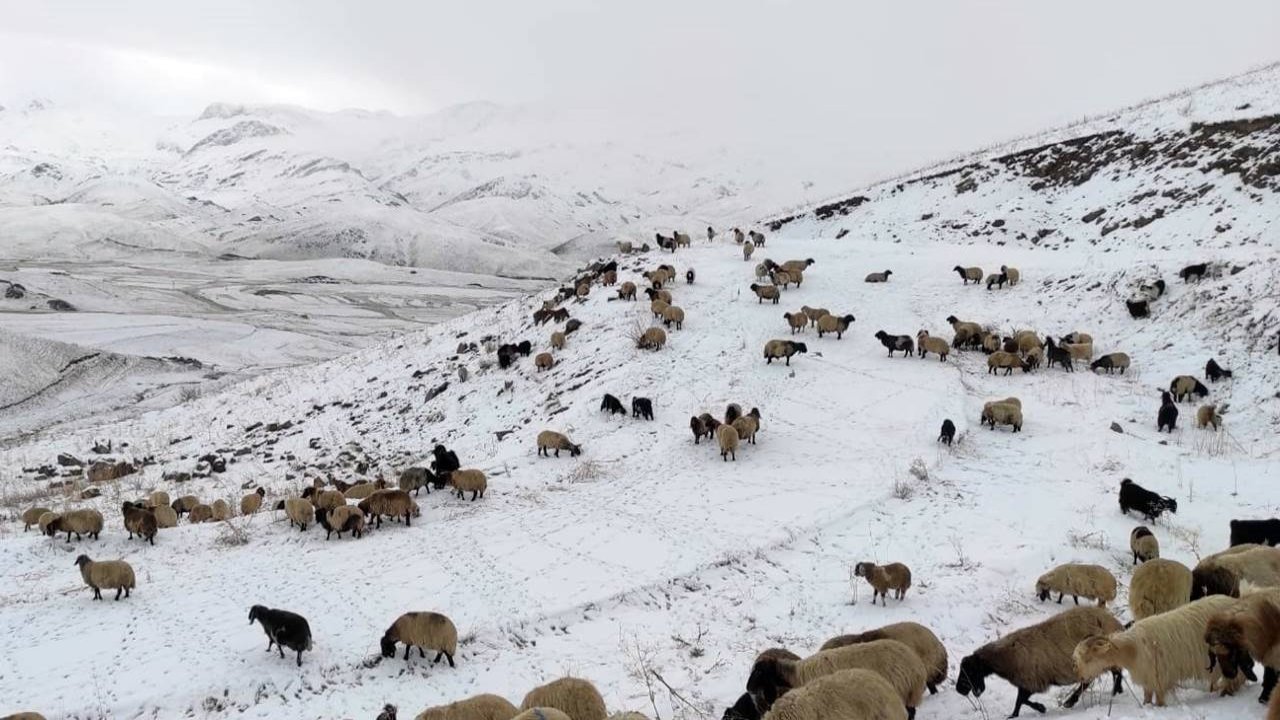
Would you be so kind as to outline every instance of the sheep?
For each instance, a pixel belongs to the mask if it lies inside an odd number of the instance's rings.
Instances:
[[[886,270],[882,272],[875,272],[865,275],[864,282],[869,283],[883,283],[888,282],[889,277],[893,272],[890,270]]]
[[[1168,694],[1180,683],[1189,680],[1208,681],[1212,690],[1222,681],[1220,670],[1207,670],[1205,662],[1204,632],[1209,618],[1232,605],[1235,601],[1227,597],[1213,597],[1202,599],[1160,614],[1136,621],[1129,629],[1105,635],[1096,634],[1079,642],[1073,653],[1076,669],[1084,678],[1110,668],[1120,667],[1128,670],[1132,682],[1143,687],[1143,704],[1154,702],[1158,706],[1165,707]],[[1234,691],[1239,683],[1225,682],[1224,689]]]
[[[637,347],[640,349],[651,349],[655,351],[659,351],[664,347],[667,337],[665,332],[662,328],[654,327],[650,327],[643,332],[637,341]]]
[[[632,281],[624,281],[619,287],[617,291],[618,299],[625,300],[636,301],[637,287]]]
[[[366,526],[364,513],[360,507],[344,505],[327,511],[320,508],[315,508],[314,515],[317,523],[326,530],[326,540],[329,540],[333,533],[337,533],[340,540],[343,532],[350,532],[354,538],[362,538]]]
[[[1227,551],[1211,555],[1200,561],[1192,572],[1193,581],[1190,599],[1194,600],[1211,595],[1224,595],[1238,597],[1243,583],[1258,587],[1280,587],[1280,549],[1263,546],[1242,545],[1231,548]]]
[[[735,429],[740,439],[752,444],[756,444],[755,437],[759,429],[759,421],[758,416],[746,415],[734,420],[731,426]]]
[[[146,504],[153,509],[162,506],[170,506],[170,497],[168,493],[163,491],[153,491],[149,496]]]
[[[1045,692],[1052,686],[1076,685],[1075,689],[1063,704],[1068,708],[1073,707],[1096,676],[1106,669],[1111,669],[1113,681],[1113,695],[1121,692],[1121,675],[1115,668],[1103,668],[1095,672],[1078,674],[1073,659],[1073,652],[1079,643],[1088,637],[1122,631],[1122,627],[1113,615],[1105,609],[1088,607],[1070,609],[1040,622],[1014,631],[979,648],[961,660],[955,688],[960,695],[980,697],[986,690],[986,677],[995,674],[1012,684],[1018,692],[1011,718],[1017,717],[1024,704],[1042,714],[1046,712],[1044,705],[1030,700],[1031,696]]]
[[[763,356],[769,365],[776,358],[785,358],[787,367],[789,366],[791,357],[797,354],[803,353],[807,353],[807,345],[804,343],[785,340],[774,339],[767,342],[764,347]]]
[[[288,498],[283,501],[285,513],[290,521],[290,527],[296,524],[304,532],[307,528],[308,524],[312,522],[315,515],[315,507],[307,500],[300,498]]]
[[[71,543],[71,534],[75,534],[78,542],[85,535],[98,540],[104,524],[101,513],[92,509],[80,509],[58,514],[44,525],[44,534],[51,537],[63,532],[67,533],[66,543]],[[42,522],[45,516],[41,516]]]
[[[829,310],[825,308],[813,308],[806,305],[801,307],[801,311],[808,317],[811,324],[816,324],[821,317],[830,314]]]
[[[977,323],[964,321],[960,321],[956,316],[952,315],[945,319],[953,328],[955,335],[952,345],[956,348],[960,348],[977,342],[983,333],[983,328]]]
[[[933,352],[939,356],[941,362],[945,362],[952,346],[943,339],[936,337],[930,336],[927,330],[922,329],[917,334],[917,346],[919,355],[922,359],[926,357],[929,352]]]
[[[755,249],[755,245],[750,242],[746,242],[742,247],[743,260],[749,262],[753,253]]]
[[[808,316],[802,312],[794,313],[786,312],[783,316],[789,325],[791,330],[791,334],[804,331],[810,323]]]
[[[892,358],[895,351],[902,351],[904,358],[914,354],[914,342],[910,336],[904,335],[893,336],[880,329],[874,335],[888,350],[888,356]]]
[[[136,534],[141,538],[146,540],[154,547],[154,539],[158,529],[158,524],[155,514],[141,505],[136,503],[125,501],[122,506],[122,510],[124,525],[129,534],[129,540]]]
[[[160,505],[154,509],[153,514],[155,515],[158,529],[163,529],[176,527],[178,522],[178,517],[175,511],[171,507],[164,505]]]
[[[492,694],[483,694],[444,705],[427,708],[416,716],[414,720],[511,720],[520,713],[519,709],[503,697]]]
[[[1175,499],[1165,496],[1161,496],[1142,487],[1128,478],[1124,478],[1120,485],[1118,497],[1120,509],[1123,514],[1127,514],[1131,509],[1139,512],[1149,521],[1155,522],[1161,514],[1166,511],[1176,514],[1178,505]]]
[[[189,513],[191,509],[201,504],[200,500],[195,495],[187,495],[178,498],[172,502],[171,506],[178,516]]]
[[[1,720],[46,720],[45,716],[37,712],[24,711],[9,715],[4,716]]]
[[[1133,564],[1137,565],[1139,561],[1146,562],[1160,557],[1158,540],[1147,526],[1138,526],[1131,531],[1130,538],[1130,546],[1133,557]]]
[[[1119,369],[1123,376],[1130,365],[1130,358],[1126,353],[1120,352],[1104,355],[1090,363],[1090,370],[1095,371],[1102,369],[1106,370],[1107,374],[1111,374],[1114,370]]]
[[[1017,346],[1017,351],[1025,355],[1044,348],[1044,344],[1035,332],[1030,330],[1023,330],[1015,333],[1012,337]]]
[[[1233,372],[1229,369],[1224,369],[1212,358],[1207,361],[1205,370],[1207,379],[1214,383],[1223,378],[1230,379],[1233,377]]]
[[[618,250],[620,254],[631,254],[633,250],[633,244],[628,241],[617,241],[616,243]]]
[[[37,522],[37,526],[41,535],[53,536],[54,532],[50,532],[49,528],[56,525],[57,521],[61,518],[61,514],[53,512],[44,512]]]
[[[455,489],[458,498],[463,498],[466,491],[472,492],[471,500],[474,502],[478,497],[483,497],[487,486],[487,479],[484,473],[477,469],[455,470],[450,477],[450,483]]]
[[[577,286],[575,293],[577,298],[582,299],[588,297],[590,292],[590,284],[584,283]]]
[[[779,289],[774,285],[762,285],[753,283],[748,287],[758,296],[758,304],[762,304],[765,299],[770,299],[774,305],[778,304],[780,297]]]
[[[627,415],[626,411],[620,400],[607,392],[602,399],[600,407],[600,411],[606,411],[611,415],[616,414]]]
[[[312,650],[312,636],[308,621],[300,615],[289,611],[271,608],[260,605],[254,605],[250,608],[248,617],[250,626],[257,620],[269,640],[267,652],[275,645],[282,659],[284,658],[283,648],[287,646],[296,653],[296,665],[301,668],[302,652]]]
[[[883,565],[878,565],[872,562],[866,561],[855,564],[855,577],[864,577],[873,588],[873,606],[878,595],[881,599],[881,604],[887,607],[887,592],[893,589],[896,600],[903,601],[912,583],[911,571],[906,565],[896,562]]]
[[[1003,399],[990,401],[984,403],[983,410],[985,411],[997,404],[1004,404],[1011,405],[1021,410],[1022,406],[1020,399],[1015,396],[1011,396]]]
[[[675,231],[673,233],[673,238],[676,245],[682,247],[691,247],[692,242],[690,236],[686,233]]]
[[[1235,680],[1241,672],[1250,680],[1257,680],[1253,670],[1255,659],[1264,665],[1264,678],[1259,702],[1265,704],[1269,700],[1277,681],[1277,670],[1280,666],[1280,590],[1268,590],[1247,595],[1229,609],[1210,618],[1206,626],[1204,641],[1209,647],[1209,664],[1211,669],[1216,662],[1226,680]]]
[[[799,260],[790,260],[785,262],[780,265],[781,270],[788,272],[795,271],[804,272],[811,266],[816,263],[814,259],[810,258],[809,259]]]
[[[554,358],[551,353],[544,352],[538,354],[535,358],[535,366],[538,371],[550,369],[554,366],[555,363]]]
[[[555,350],[563,350],[566,343],[566,335],[560,331],[553,331],[550,337],[550,345]]]
[[[816,319],[815,324],[817,327],[819,338],[823,337],[826,334],[835,333],[838,340],[841,339],[843,334],[856,319],[852,314],[847,314],[841,317],[832,315],[824,309],[821,315]]]
[[[231,516],[231,512],[229,504],[224,499],[217,499],[210,505],[210,520],[219,522],[228,520]]]
[[[686,284],[694,284],[696,275],[695,271],[692,267],[685,272]]]
[[[775,286],[781,286],[782,289],[787,289],[790,284],[794,282],[792,274],[784,270],[774,270],[771,274],[770,279]]]
[[[952,420],[948,418],[943,421],[938,439],[938,441],[943,443],[948,446],[952,445],[956,432],[956,427]]]
[[[677,330],[682,329],[685,316],[683,309],[677,306],[669,306],[664,311],[662,316],[663,324],[669,328],[674,323]]]
[[[757,708],[766,712],[782,697],[818,679],[844,670],[859,669],[874,671],[890,684],[906,711],[908,718],[914,718],[915,712],[923,697],[929,672],[922,660],[910,647],[896,640],[884,639],[850,645],[820,652],[799,661],[775,658],[759,659],[751,669],[746,688]]]
[[[426,658],[425,649],[431,649],[438,652],[432,663],[438,663],[442,657],[447,658],[450,667],[456,667],[454,660],[457,647],[457,631],[453,622],[443,614],[426,611],[422,612],[407,612],[398,617],[386,631],[380,641],[382,657],[395,657],[397,643],[403,643],[405,647],[404,660],[408,660],[412,647],[418,647],[421,657]]]
[[[726,463],[731,455],[736,463],[736,450],[739,444],[739,434],[736,428],[731,424],[723,424],[716,429],[716,436],[722,458]]]
[[[420,494],[421,489],[426,488],[430,495],[432,481],[436,479],[427,467],[411,467],[401,472],[398,481],[398,489],[408,492],[413,492],[415,496]],[[346,504],[344,499],[342,504]]]
[[[1007,276],[1001,273],[992,273],[986,276],[986,287],[989,291],[995,284],[999,289],[1003,289],[1004,284],[1007,282]]]
[[[122,560],[108,561],[93,561],[86,555],[82,554],[77,557],[74,564],[78,566],[85,584],[94,590],[93,600],[103,600],[101,588],[116,589],[115,601],[120,600],[122,595],[127,598],[136,586],[135,572],[130,564]]]
[[[590,681],[574,677],[564,677],[534,688],[525,695],[520,706],[523,711],[537,707],[552,708],[563,712],[573,720],[605,720],[607,712],[603,697]]]
[[[311,493],[310,498],[313,505],[318,508],[326,510],[330,510],[347,504],[347,498],[345,494],[338,490],[322,490],[322,491]],[[304,492],[302,498],[308,498],[308,493]],[[348,491],[350,491],[353,487],[360,488],[360,486],[349,486]],[[356,495],[362,494],[362,490],[358,489]],[[366,499],[364,498],[358,498],[353,495],[353,499]],[[370,497],[376,490],[369,493]]]
[[[1041,576],[1036,582],[1036,594],[1042,602],[1050,599],[1051,593],[1058,592],[1057,604],[1061,604],[1065,594],[1070,594],[1077,606],[1081,597],[1097,600],[1099,607],[1106,607],[1107,602],[1113,601],[1116,596],[1116,579],[1107,569],[1099,565],[1068,563],[1056,567]]]
[[[399,489],[387,489],[378,491],[358,504],[358,509],[366,516],[373,516],[377,527],[381,527],[383,514],[394,518],[403,518],[406,526],[411,526],[411,518],[420,512],[419,508],[407,491]]]
[[[1280,694],[1273,694],[1270,703],[1268,704],[1267,713],[1265,720],[1280,720]],[[30,719],[33,720],[44,720],[42,716]]]
[[[385,481],[380,480],[373,482],[362,482],[348,487],[343,491],[345,499],[358,500],[362,500],[368,497],[378,490],[385,489],[386,485]]]
[[[1012,426],[1014,432],[1020,432],[1023,424],[1023,417],[1021,408],[1010,404],[997,402],[985,406],[980,417],[980,424],[989,424],[992,431],[997,424]]]
[[[544,430],[538,434],[537,439],[538,455],[543,456],[549,456],[548,450],[554,450],[555,457],[559,457],[559,451],[564,450],[569,451],[571,457],[575,457],[582,453],[580,445],[572,443],[566,436],[558,432],[550,430]]]
[[[755,265],[755,278],[758,280],[763,280],[767,278],[770,271],[768,266],[763,263]]]
[[[665,306],[669,306],[673,301],[673,294],[669,291],[656,288],[646,288],[645,293],[651,303],[651,311],[655,306],[655,301],[661,301],[663,305],[655,307],[661,307],[665,309]]]
[[[266,492],[264,488],[259,487],[257,490],[243,497],[240,502],[240,514],[246,516],[256,514],[260,508],[261,504]]]
[[[1193,583],[1192,571],[1180,562],[1155,557],[1146,561],[1134,571],[1129,590],[1129,608],[1134,619],[1139,620],[1177,608],[1190,602]]]
[[[1026,366],[1031,369],[1035,369],[1040,367],[1043,361],[1043,349],[1040,347],[1033,347],[1025,353]]]
[[[714,425],[709,425],[703,421],[705,420],[698,416],[691,416],[689,425],[695,440],[695,445],[699,444],[701,439],[705,436],[710,440],[715,429],[720,423],[713,418],[709,418]]]
[[[964,282],[963,284],[968,285],[971,281],[976,285],[983,279],[984,275],[983,270],[979,267],[962,267],[958,265],[953,268],[953,271],[957,272]]]
[[[931,694],[936,694],[938,686],[947,678],[948,658],[946,649],[936,635],[929,628],[914,622],[899,622],[856,634],[841,635],[827,640],[818,650],[824,651],[855,644],[887,639],[900,642],[912,649],[923,662],[928,673],[925,685]]]
[[[724,424],[731,424],[738,418],[742,416],[742,411],[741,406],[736,403],[731,403],[726,406],[726,410],[724,416]]]
[[[1254,544],[1274,546],[1280,543],[1280,519],[1272,518],[1263,520],[1231,520],[1229,524],[1230,530],[1230,546],[1236,546],[1246,544]]]
[[[735,227],[733,230],[735,241],[738,244],[742,244],[745,240],[745,235],[739,228]]]
[[[1002,274],[1006,276],[1007,281],[1010,286],[1016,286],[1020,281],[1020,271],[1016,268],[1012,268],[1005,265],[1001,265],[1000,270]]]
[[[1162,279],[1157,279],[1151,283],[1140,283],[1138,290],[1142,297],[1149,301],[1153,301],[1162,297],[1166,290],[1166,282]]]
[[[912,715],[903,707],[901,699],[891,684],[875,671],[864,669],[849,669],[819,678],[783,696],[772,707],[764,717],[768,720],[860,720],[864,719],[887,720],[905,720]]]
[[[632,418],[639,418],[651,421],[654,420],[654,416],[651,399],[637,396],[632,398]]]
[[[1204,428],[1211,425],[1215,431],[1219,429],[1222,423],[1222,416],[1219,410],[1219,406],[1211,404],[1201,405],[1197,412],[1196,421],[1197,427]],[[1226,405],[1222,404],[1223,412],[1225,412]]]
[[[1048,365],[1051,369],[1055,364],[1059,365],[1068,372],[1074,372],[1074,359],[1070,350],[1059,346],[1055,343],[1052,337],[1047,337],[1045,343],[1046,352],[1048,359]]]
[[[798,269],[793,269],[785,271],[790,280],[790,283],[795,285],[798,289],[803,283],[804,279],[804,275],[802,271]]]
[[[756,231],[749,232],[749,236],[754,243],[759,247],[764,247],[766,238],[763,233]]]
[[[1202,398],[1206,397],[1209,393],[1208,388],[1195,377],[1186,375],[1182,375],[1174,378],[1171,382],[1169,387],[1169,391],[1177,402],[1181,402],[1185,399],[1190,399],[1194,396]]]
[[[988,359],[989,374],[996,374],[999,369],[1005,369],[1005,376],[1010,375],[1014,368],[1020,368],[1025,372],[1030,372],[1030,363],[1014,353],[1010,353],[1002,351],[992,352]]]
[[[1168,431],[1171,435],[1174,429],[1175,429],[1179,411],[1171,396],[1168,392],[1162,392],[1162,401],[1161,406],[1158,412],[1158,432],[1163,431],[1167,428]]]
[[[1090,334],[1078,331],[1074,331],[1060,338],[1063,344],[1093,344],[1093,339]]]
[[[1144,299],[1126,299],[1126,306],[1128,311],[1132,318],[1137,319],[1149,317],[1150,313],[1150,304],[1148,300]]]
[[[610,270],[603,273],[600,278],[601,285],[605,287],[614,286],[617,282],[617,271],[616,270]]]
[[[24,524],[24,533],[33,525],[38,525],[41,517],[45,514],[51,512],[48,508],[38,507],[33,507],[23,512],[22,516],[22,520]]]
[[[1073,362],[1077,360],[1091,361],[1093,357],[1093,347],[1091,343],[1068,343],[1064,340],[1059,346],[1068,352]]]
[[[1189,282],[1193,276],[1197,282],[1201,281],[1208,271],[1208,263],[1200,263],[1198,264],[1188,265],[1178,272],[1178,276],[1184,280],[1184,284]]]

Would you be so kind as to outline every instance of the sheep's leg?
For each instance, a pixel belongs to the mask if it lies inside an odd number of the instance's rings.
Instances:
[[[1079,604],[1079,600],[1078,596],[1074,595],[1073,596],[1073,600],[1074,604],[1078,606]]]
[[[406,648],[403,660],[408,661],[412,645],[406,643]]]
[[[302,650],[298,650],[297,653],[297,657],[296,661],[298,667],[301,667],[302,661],[301,663]]]
[[[269,652],[272,648],[274,644],[274,638],[270,635],[268,635],[269,642],[266,651]]]
[[[1056,603],[1061,604],[1062,602],[1064,597],[1064,593],[1060,593]]]
[[[477,498],[479,494],[478,490],[473,490],[472,493],[471,501],[474,502]]]
[[[1271,667],[1264,667],[1264,673],[1261,694],[1259,698],[1259,702],[1264,704],[1268,702],[1280,676],[1276,669]]]
[[[120,600],[123,592],[123,587],[119,587],[118,586],[116,595],[114,599],[118,602]]]
[[[283,645],[278,642],[277,641],[276,646],[279,652],[279,657],[284,660]]]
[[[1076,687],[1068,698],[1063,702],[1063,707],[1069,709],[1075,706],[1083,693],[1088,687],[1090,683],[1088,682],[1082,682]]]

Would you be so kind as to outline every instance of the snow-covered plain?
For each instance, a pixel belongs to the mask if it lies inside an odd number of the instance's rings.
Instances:
[[[530,314],[555,292],[549,288],[315,365],[273,371],[172,408],[11,444],[0,459],[3,511],[10,520],[34,502],[100,507],[108,521],[101,540],[66,543],[0,524],[0,600],[12,662],[0,665],[4,710],[39,709],[52,718],[154,717],[371,718],[389,701],[407,718],[428,707],[487,691],[518,701],[530,687],[569,672],[594,680],[611,708],[667,717],[716,717],[741,694],[754,653],[777,644],[805,654],[836,634],[912,619],[933,628],[948,648],[952,666],[982,643],[1059,610],[1034,598],[1034,580],[1053,565],[1073,561],[1103,564],[1121,580],[1115,611],[1127,621],[1128,533],[1142,520],[1118,513],[1115,488],[1124,476],[1179,500],[1179,511],[1153,524],[1164,556],[1187,563],[1227,545],[1228,519],[1276,516],[1280,421],[1275,194],[1268,182],[1234,185],[1235,174],[1152,163],[1099,173],[1082,183],[1031,189],[1036,179],[984,156],[991,168],[972,189],[956,189],[963,175],[869,188],[858,208],[822,219],[809,212],[782,224],[750,263],[730,240],[696,240],[692,250],[621,259],[620,281],[665,262],[698,271],[695,284],[670,287],[688,319],[659,353],[634,349],[631,332],[651,323],[647,302],[622,302],[606,287],[567,307],[582,323],[549,371],[535,372],[531,356],[503,372],[487,350],[458,353],[458,343],[528,339],[542,352],[555,325],[533,327]],[[357,541],[290,529],[278,512],[162,531],[154,548],[125,539],[118,504],[154,489],[233,501],[260,483],[272,505],[317,477],[352,478],[361,463],[383,478],[425,458],[437,441],[489,475],[489,493],[474,504],[440,492],[419,497],[424,515],[409,528],[392,523]],[[955,353],[950,360],[887,357],[873,333],[952,335],[944,319],[951,314],[1000,328],[1093,334],[1097,353],[1127,351],[1135,364],[1126,376],[1052,370],[993,377],[981,353]],[[1133,687],[1113,701],[1098,687],[1070,712],[1051,704],[1050,717],[1227,720],[1263,716],[1254,684],[1230,699],[1186,687],[1171,708],[1143,708]],[[110,438],[127,458],[154,457],[155,464],[104,487],[101,499],[70,503],[22,469],[52,464],[59,451],[87,457],[94,441]],[[464,635],[456,669],[377,656],[377,639],[397,615],[410,610],[444,611]],[[1210,356],[1237,372],[1234,380],[1213,385],[1210,401],[1231,403],[1222,433],[1193,428],[1194,403],[1184,403],[1177,433],[1156,435],[1158,393],[1175,374],[1200,374]],[[691,413],[721,413],[729,401],[761,409],[760,441],[723,463],[713,446],[693,444],[687,425]],[[788,368],[760,357],[766,340],[790,337],[782,314],[803,304],[858,317],[843,339],[798,336],[810,349]],[[262,632],[245,621],[254,602],[308,616],[317,641],[301,669],[264,651]],[[1135,187],[1188,188],[1208,182],[1223,188],[1142,224],[1105,234],[1082,217],[1099,207],[1128,216]],[[72,563],[79,552],[133,563],[140,585],[128,601],[94,603]],[[951,682],[921,705],[919,718],[1000,718],[1013,707],[1013,688],[994,678],[979,703],[955,694]],[[850,581],[854,562],[907,562],[916,581],[905,601],[872,607],[868,588]],[[785,291],[780,305],[759,304],[747,288],[762,257],[815,260],[800,288]],[[977,427],[982,402],[1012,394],[1022,398],[1026,422],[1022,433]],[[1024,282],[1001,291],[962,285],[951,266],[1019,267]],[[1122,300],[1137,284],[1159,276],[1170,285],[1148,320],[1130,319]],[[1248,118],[1277,110],[1213,88],[1197,112]],[[607,416],[598,409],[605,392],[653,399],[655,422]],[[579,458],[537,458],[533,438],[544,427],[564,431],[585,448]],[[167,471],[191,471],[206,452],[229,459],[227,472],[178,484],[162,478]],[[1205,259],[1229,269],[1198,284],[1181,284],[1175,271]],[[1149,127],[1142,118],[1168,114],[1148,107],[1129,116],[1134,133],[1189,126],[1196,114]],[[1238,231],[1196,225],[1220,205]],[[952,449],[934,442],[944,417],[961,430]],[[889,284],[864,284],[864,274],[892,268]]]

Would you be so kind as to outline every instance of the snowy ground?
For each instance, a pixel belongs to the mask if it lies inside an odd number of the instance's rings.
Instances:
[[[1280,463],[1275,352],[1217,355],[1246,372],[1213,393],[1234,403],[1222,436],[1190,427],[1194,405],[1183,406],[1183,425],[1165,445],[1153,430],[1158,388],[1178,373],[1196,373],[1223,343],[1209,319],[1217,305],[1148,322],[1130,320],[1114,297],[1056,281],[1081,275],[1112,277],[1154,261],[1169,281],[1179,263],[1146,255],[984,248],[945,251],[852,234],[840,240],[812,238],[820,229],[796,224],[756,256],[816,259],[801,289],[787,291],[780,306],[758,305],[747,288],[754,272],[730,242],[628,261],[621,280],[662,262],[698,269],[697,284],[672,288],[688,319],[661,353],[637,352],[626,339],[634,323],[647,321],[647,303],[618,303],[602,288],[569,311],[584,322],[550,372],[536,373],[529,357],[511,371],[480,368],[493,355],[455,355],[456,345],[490,333],[545,349],[551,326],[532,329],[528,317],[542,296],[484,310],[324,364],[273,373],[182,406],[76,435],[58,435],[8,450],[5,469],[50,462],[59,450],[84,455],[94,437],[130,442],[134,456],[156,455],[158,464],[109,488],[100,502],[109,523],[102,540],[66,544],[0,525],[0,569],[21,581],[0,589],[0,606],[17,662],[0,670],[0,698],[59,718],[148,717],[372,718],[386,701],[404,714],[484,691],[518,700],[532,686],[568,671],[594,679],[611,707],[693,718],[696,713],[659,685],[650,702],[641,667],[655,670],[699,711],[715,716],[741,692],[753,653],[776,644],[807,653],[832,635],[912,618],[936,630],[956,662],[979,644],[1059,609],[1034,601],[1034,578],[1055,564],[1073,560],[1105,564],[1128,586],[1127,534],[1140,521],[1117,512],[1114,488],[1126,476],[1179,499],[1180,512],[1154,526],[1166,556],[1187,562],[1226,545],[1228,518],[1276,515],[1276,495],[1267,491]],[[224,527],[187,525],[162,533],[154,548],[125,540],[117,502],[155,488],[236,500],[242,483],[263,483],[271,503],[298,488],[325,463],[347,477],[335,458],[345,448],[387,474],[423,457],[437,438],[490,475],[490,494],[474,504],[436,493],[420,498],[424,517],[410,528],[392,525],[355,542],[299,532],[270,512],[243,521],[249,544],[223,544]],[[1009,329],[1031,327],[1043,333],[1091,332],[1100,351],[1127,350],[1136,365],[1127,377],[1053,372],[988,377],[983,355],[968,352],[947,362],[886,357],[873,332],[951,334],[943,318],[952,314]],[[429,609],[448,613],[466,637],[456,670],[397,660],[374,662],[379,634],[403,611]],[[1220,699],[1190,688],[1173,709],[1143,710],[1132,692],[1115,701],[1095,693],[1063,718],[1260,718],[1252,686],[1238,698]],[[730,402],[759,407],[765,419],[758,443],[726,464],[710,446],[692,444],[687,416]],[[810,351],[788,367],[763,364],[759,350],[767,339],[788,336],[782,314],[808,304],[858,316],[844,340],[804,335]],[[245,623],[252,603],[289,608],[309,617],[318,642],[301,670],[264,652],[261,631]],[[72,564],[77,553],[128,559],[139,572],[139,589],[128,602],[93,604]],[[874,608],[850,581],[851,566],[861,559],[907,562],[917,579],[907,601]],[[1013,689],[995,680],[977,707],[948,687],[923,703],[920,718],[999,718],[1012,707]],[[1020,266],[1024,284],[1003,292],[963,286],[951,269],[960,253],[968,264]],[[189,470],[200,453],[254,448],[216,479],[175,486],[159,478],[165,470]],[[1025,402],[1025,432],[977,429],[980,404],[1013,393]],[[602,393],[653,398],[657,422],[608,418],[597,410]],[[578,459],[535,458],[533,436],[543,427],[565,431],[586,448]],[[1169,308],[1213,290],[1263,280],[1265,263],[1197,289],[1171,284]],[[958,423],[962,441],[951,451],[934,444],[938,426],[946,416]],[[864,285],[863,274],[893,268],[888,285]],[[4,492],[12,498],[37,486],[11,477]],[[287,420],[295,426],[273,434],[247,425]],[[440,396],[424,402],[424,391],[453,380]],[[471,369],[470,382],[455,382],[459,363]],[[928,476],[908,470],[919,458]]]

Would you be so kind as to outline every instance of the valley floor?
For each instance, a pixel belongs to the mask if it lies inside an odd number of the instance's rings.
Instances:
[[[1194,404],[1185,404],[1177,433],[1156,436],[1157,390],[1176,374],[1197,374],[1223,344],[1211,325],[1186,316],[1134,322],[1113,294],[1085,291],[1081,278],[1124,277],[1138,262],[1129,255],[905,245],[860,237],[816,239],[799,229],[759,250],[755,259],[815,258],[802,287],[784,292],[781,305],[759,304],[749,290],[754,267],[732,243],[696,241],[693,250],[623,261],[622,281],[664,262],[697,270],[697,283],[670,287],[688,318],[660,353],[637,351],[627,336],[649,321],[648,304],[616,301],[605,287],[567,308],[583,322],[549,372],[535,372],[531,357],[507,371],[482,366],[494,356],[454,353],[459,341],[535,339],[535,354],[545,349],[551,326],[530,328],[531,301],[501,305],[316,366],[279,371],[189,403],[77,434],[58,434],[10,450],[5,467],[51,461],[58,451],[83,452],[92,437],[128,439],[137,455],[155,454],[159,463],[110,487],[100,502],[108,523],[101,540],[66,543],[0,524],[0,575],[17,580],[0,587],[0,618],[14,662],[0,665],[0,710],[39,709],[51,718],[373,718],[388,701],[410,718],[424,708],[487,691],[518,701],[529,688],[569,672],[595,681],[611,710],[637,710],[654,717],[716,717],[741,694],[754,654],[773,645],[808,654],[831,636],[911,619],[935,629],[951,655],[951,679],[919,708],[920,720],[1005,717],[1015,691],[997,678],[978,702],[954,693],[955,666],[977,646],[1061,609],[1034,599],[1036,577],[1070,560],[1106,565],[1121,582],[1116,612],[1127,621],[1128,533],[1142,520],[1119,514],[1115,490],[1124,476],[1179,500],[1179,512],[1152,525],[1165,556],[1188,564],[1226,545],[1228,519],[1276,515],[1277,427],[1276,357],[1218,356],[1246,371],[1210,397],[1234,400],[1224,434],[1193,428]],[[489,492],[475,504],[438,492],[418,498],[424,514],[409,529],[392,523],[360,540],[325,540],[321,531],[291,529],[279,512],[234,520],[246,542],[229,542],[230,528],[210,523],[162,531],[153,548],[125,539],[118,502],[157,489],[234,500],[257,482],[267,487],[269,504],[335,468],[339,450],[366,457],[386,476],[423,456],[439,440],[489,475]],[[1003,327],[1093,334],[1098,352],[1127,351],[1135,369],[1123,377],[1057,370],[992,377],[982,353],[954,353],[949,360],[888,357],[873,333],[952,335],[945,318],[950,315]],[[1140,708],[1141,690],[1127,685],[1113,703],[1099,685],[1071,712],[1049,697],[1050,717],[1232,720],[1262,716],[1255,685],[1225,700],[1190,687],[1167,709]],[[456,668],[378,657],[378,637],[401,612],[444,611],[464,635]],[[730,401],[761,409],[760,441],[724,463],[713,446],[693,444],[687,417],[705,410],[719,415]],[[301,668],[264,651],[264,636],[245,620],[255,602],[308,616],[317,642]],[[765,340],[790,337],[782,314],[805,304],[858,318],[844,338],[797,335],[809,348],[788,367],[761,358]],[[72,562],[81,552],[102,559],[124,557],[138,570],[138,589],[128,601],[93,603]],[[869,587],[850,577],[857,561],[905,562],[916,579],[905,601],[872,606]],[[224,474],[178,486],[161,479],[163,471],[189,469],[200,453],[241,446],[254,450]],[[1021,267],[1023,284],[1000,292],[964,286],[950,269],[962,253],[967,264]],[[1012,394],[1023,399],[1024,432],[977,427],[983,402]],[[657,421],[610,417],[597,410],[604,392],[653,398]],[[544,427],[564,431],[585,447],[579,458],[537,458],[533,438]],[[287,419],[296,425],[268,445],[250,424]],[[961,435],[952,449],[934,442],[943,418],[954,420]],[[230,287],[201,301],[227,303],[253,296]],[[892,268],[889,284],[864,284],[865,273]],[[3,481],[9,498],[30,487],[11,476]],[[425,401],[424,390],[448,380],[448,390]],[[1171,272],[1178,259],[1143,257]],[[1190,289],[1171,283],[1170,307]],[[457,365],[469,367],[470,380],[456,382]]]

